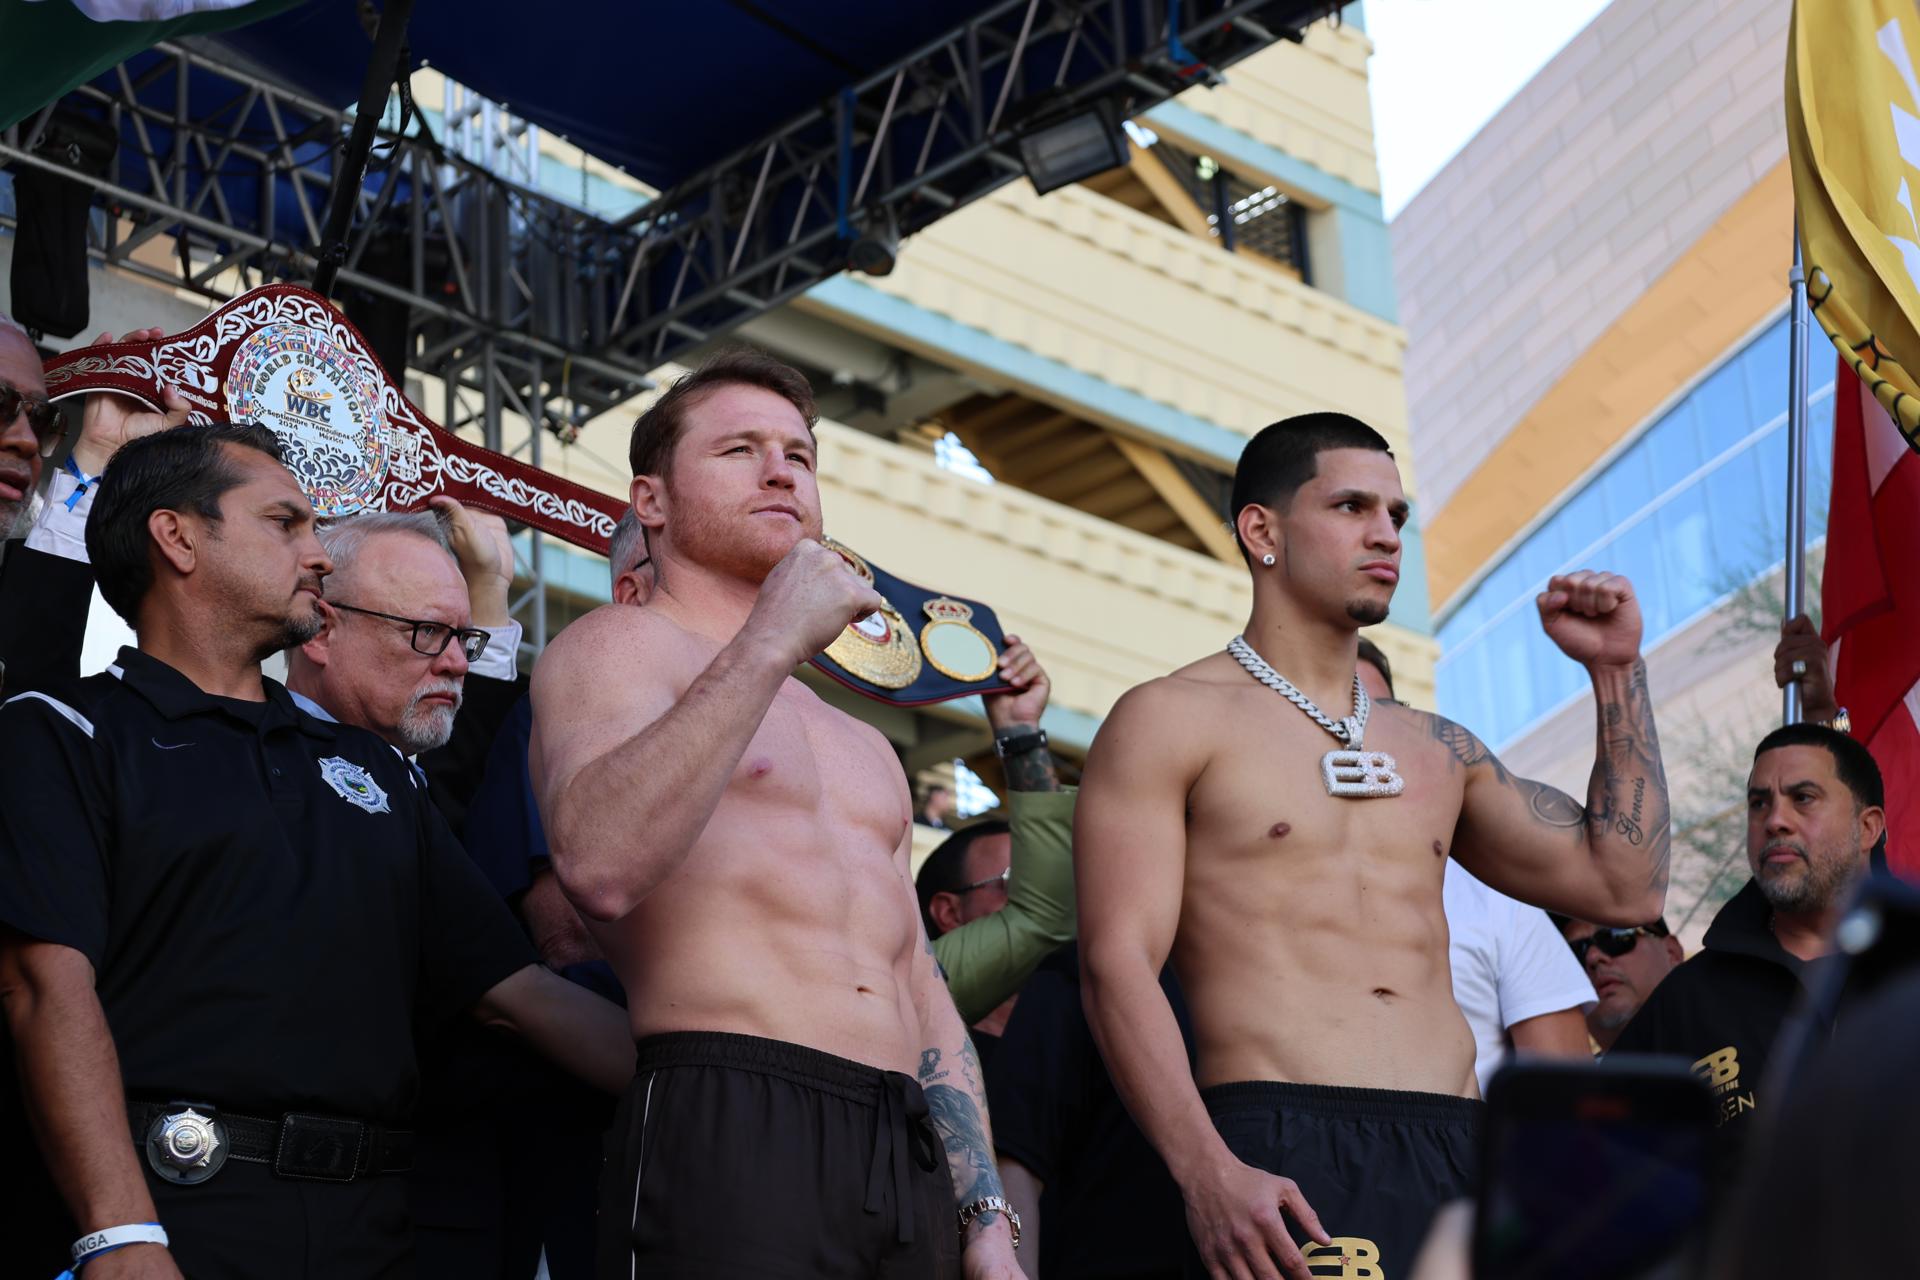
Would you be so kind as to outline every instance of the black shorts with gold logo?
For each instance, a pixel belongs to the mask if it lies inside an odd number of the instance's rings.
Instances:
[[[1234,1155],[1246,1164],[1294,1180],[1331,1239],[1331,1245],[1315,1245],[1289,1220],[1289,1231],[1301,1245],[1313,1275],[1358,1280],[1395,1280],[1408,1274],[1438,1208],[1472,1193],[1484,1103],[1447,1095],[1285,1083],[1232,1083],[1204,1089],[1201,1094],[1216,1128]],[[1196,1252],[1189,1265],[1189,1275],[1205,1277]]]

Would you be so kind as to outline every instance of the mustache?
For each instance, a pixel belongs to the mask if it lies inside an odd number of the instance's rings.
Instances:
[[[463,681],[450,679],[437,679],[416,689],[410,700],[409,711],[416,709],[426,698],[434,696],[445,696],[451,698],[453,704],[452,709],[456,714],[463,702]]]

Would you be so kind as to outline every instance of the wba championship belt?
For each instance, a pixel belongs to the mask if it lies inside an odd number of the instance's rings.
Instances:
[[[297,286],[275,283],[234,298],[185,332],[150,342],[125,342],[72,350],[47,362],[44,379],[54,400],[110,389],[160,410],[160,384],[174,385],[190,407],[189,422],[260,422],[278,435],[287,464],[323,520],[366,510],[416,510],[436,493],[528,525],[604,555],[625,502],[466,441],[433,422],[404,395],[345,315],[318,294]]]
[[[999,677],[997,663],[1005,644],[1005,635],[992,610],[979,602],[933,592],[880,570],[849,548],[829,538],[823,542],[843,556],[856,573],[883,596],[882,609],[851,624],[825,652],[810,660],[814,666],[846,687],[876,700],[902,706],[926,705],[973,695],[1006,691],[1013,688]]]

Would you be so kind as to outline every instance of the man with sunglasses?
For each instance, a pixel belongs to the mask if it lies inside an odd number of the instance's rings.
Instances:
[[[1586,1017],[1587,1032],[1602,1053],[1609,1049],[1656,988],[1686,957],[1680,941],[1672,936],[1664,919],[1633,927],[1596,926],[1588,922],[1554,916],[1556,923],[1591,981],[1598,1000],[1589,1007]]]
[[[47,397],[39,354],[23,329],[0,314],[0,687],[17,691],[76,676],[94,583],[85,546],[85,526],[100,474],[123,442],[185,422],[188,406],[172,388],[163,388],[163,404],[157,411],[119,394],[103,392],[88,396],[81,415],[81,429],[70,452],[51,477],[37,516],[32,502],[48,460],[58,453],[67,424],[63,413]],[[126,341],[159,338],[159,329],[128,332]],[[115,341],[113,334],[101,333],[95,344]]]

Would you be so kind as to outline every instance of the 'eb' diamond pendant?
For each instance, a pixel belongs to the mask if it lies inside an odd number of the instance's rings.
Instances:
[[[1380,798],[1396,796],[1403,793],[1405,781],[1397,772],[1397,764],[1393,756],[1379,752],[1356,750],[1334,750],[1323,756],[1322,765],[1323,778],[1330,795],[1345,798]]]

